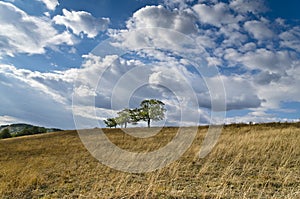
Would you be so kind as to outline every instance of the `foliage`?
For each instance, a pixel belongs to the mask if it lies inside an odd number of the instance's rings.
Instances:
[[[134,109],[130,109],[131,123],[131,124],[136,125],[141,119],[140,109],[136,108]]]
[[[124,124],[125,129],[127,126],[127,124],[131,122],[131,117],[130,110],[128,109],[123,109],[122,111],[118,112],[118,117],[115,118],[116,121],[118,125],[120,125],[122,128]]]
[[[104,120],[104,124],[105,123],[107,127],[111,128],[112,127],[116,127],[117,126],[117,122],[116,122],[115,118],[109,118],[106,120]]]
[[[164,113],[166,110],[164,107],[165,104],[159,100],[153,99],[149,99],[151,100],[143,100],[140,105],[141,106],[140,111],[140,119],[146,121],[147,121],[148,128],[150,125],[151,120],[157,121],[162,120],[163,120],[165,116]]]
[[[10,133],[8,128],[6,128],[2,130],[0,134],[0,139],[3,139],[12,137]]]
[[[17,136],[15,137],[19,136],[30,135],[39,134],[46,133],[47,131],[47,129],[43,127],[31,126],[33,127],[26,127],[21,131],[15,134],[14,136]]]
[[[7,134],[7,132],[5,137],[9,136],[12,137],[17,137],[21,136],[28,135],[40,134],[50,132],[56,132],[61,131],[61,129],[53,128],[48,128],[31,125],[29,124],[18,123],[16,124],[4,125],[0,126],[0,132],[4,130],[4,129],[8,129],[10,135]],[[4,136],[0,136],[0,140],[2,137]]]
[[[165,114],[164,114],[166,110],[164,107],[165,104],[159,100],[155,99],[152,99],[148,100],[143,100],[140,105],[140,108],[130,109],[126,108],[117,113],[119,115],[115,118],[108,118],[107,120],[103,120],[107,127],[115,127],[119,125],[126,128],[128,123],[135,125],[140,121],[146,121],[149,128],[150,126],[151,120],[156,121],[163,120],[165,116]]]

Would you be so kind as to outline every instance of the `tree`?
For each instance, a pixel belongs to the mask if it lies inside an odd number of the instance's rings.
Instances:
[[[127,124],[131,122],[131,113],[130,109],[123,109],[122,111],[118,112],[118,117],[115,118],[116,122],[116,123],[122,127],[123,127],[123,124],[126,129],[127,125]]]
[[[107,127],[112,128],[110,127],[115,127],[116,129],[117,123],[115,119],[116,118],[109,118],[106,120],[104,120],[104,124],[105,123]]]
[[[166,110],[164,107],[165,104],[159,100],[155,99],[151,99],[149,100],[143,100],[140,105],[139,114],[139,119],[143,120],[147,122],[148,128],[150,128],[151,120],[157,121],[162,120],[164,119],[165,115],[166,114],[164,114]]]
[[[33,133],[32,128],[29,128],[27,125],[23,130],[17,133],[16,136],[17,136],[32,135]]]
[[[0,139],[3,139],[12,137],[10,133],[8,128],[5,128],[5,130],[4,128],[0,134]]]
[[[136,108],[134,109],[130,109],[130,114],[131,120],[130,122],[134,125],[136,125],[141,119],[140,109]]]

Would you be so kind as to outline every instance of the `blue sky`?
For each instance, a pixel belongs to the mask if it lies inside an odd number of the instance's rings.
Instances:
[[[153,125],[191,125],[215,123],[250,122],[297,121],[300,117],[300,14],[297,9],[300,5],[299,1],[293,0],[281,1],[245,0],[159,0],[77,0],[34,0],[29,4],[22,0],[1,0],[0,6],[0,91],[2,98],[0,108],[0,124],[23,122],[50,127],[55,127],[67,129],[88,127],[103,126],[103,119],[115,116],[120,109],[137,107],[140,101],[147,98],[158,98],[166,104],[167,112],[166,119]]]

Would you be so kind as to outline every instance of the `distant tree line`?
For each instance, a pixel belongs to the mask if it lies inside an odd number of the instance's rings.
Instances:
[[[0,133],[0,139],[10,138],[13,137],[17,137],[21,136],[30,135],[46,133],[52,131],[62,131],[59,129],[48,129],[44,127],[32,126],[27,126],[21,130],[17,132],[10,132],[9,128],[4,128]]]
[[[104,121],[107,127],[111,128],[114,127],[116,128],[118,124],[121,128],[126,128],[129,123],[136,125],[138,122],[143,121],[147,122],[147,126],[150,127],[151,123],[151,121],[156,121],[163,120],[165,116],[166,109],[164,107],[165,104],[161,101],[156,99],[149,99],[141,101],[139,108],[131,109],[126,108],[118,112],[118,116],[114,118],[109,118],[105,120]]]

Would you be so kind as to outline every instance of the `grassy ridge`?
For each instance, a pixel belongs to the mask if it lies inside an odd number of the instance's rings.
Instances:
[[[217,145],[209,155],[203,159],[198,158],[199,149],[207,130],[206,128],[199,128],[197,136],[189,150],[177,161],[157,171],[141,174],[133,174],[117,171],[103,165],[93,158],[84,147],[75,131],[69,131],[2,140],[0,140],[0,198],[118,198],[174,198],[178,197],[217,198],[300,198],[300,128],[293,124],[277,125],[234,125],[225,127]],[[145,139],[134,138],[125,134],[119,129],[105,129],[110,140],[122,148],[133,151],[145,151],[154,150],[168,143],[176,133],[177,128],[163,128],[161,132],[155,136]]]

